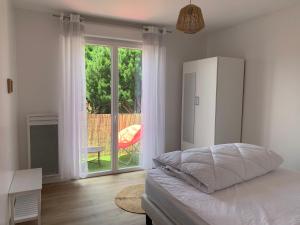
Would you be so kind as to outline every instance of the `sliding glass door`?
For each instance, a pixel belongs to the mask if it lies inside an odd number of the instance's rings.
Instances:
[[[110,46],[96,45],[85,45],[86,93],[86,104],[88,115],[87,114],[88,134],[88,173],[112,170],[112,162],[111,158],[112,154],[111,148],[112,132],[111,134],[112,125],[111,121],[112,115],[112,106],[111,102],[112,96],[111,84],[112,76],[112,50]]]
[[[139,49],[125,48],[118,48],[118,68],[119,72],[118,93],[118,168],[126,168],[139,166],[140,146],[140,140],[142,131],[141,120],[141,100],[142,64],[142,51]]]
[[[86,105],[88,113],[88,168],[90,174],[103,174],[119,172],[123,172],[139,168],[140,156],[141,151],[140,146],[140,141],[142,132],[141,119],[141,92],[142,70],[142,51],[139,45],[131,42],[118,42],[109,40],[91,39],[87,39],[88,44],[85,46],[86,76],[86,94],[87,98]]]

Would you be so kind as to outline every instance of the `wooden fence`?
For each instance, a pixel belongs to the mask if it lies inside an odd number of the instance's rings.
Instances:
[[[101,146],[103,150],[102,155],[110,155],[111,147],[111,114],[88,114],[88,145],[91,146]],[[141,114],[119,114],[118,119],[118,131],[120,131],[125,128],[131,125],[136,124],[141,124]],[[122,154],[122,150],[120,150],[120,154]]]

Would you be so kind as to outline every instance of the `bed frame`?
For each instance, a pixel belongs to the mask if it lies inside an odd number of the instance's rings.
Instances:
[[[182,221],[180,222],[175,220],[171,218],[162,210],[154,203],[149,198],[146,194],[143,194],[142,199],[142,208],[145,210],[146,214],[146,225],[187,225],[186,223]],[[205,222],[199,221],[199,223],[197,222],[198,225],[209,225],[209,224]]]
[[[163,212],[153,203],[149,199],[145,193],[142,197],[142,207],[145,211],[146,213],[146,225],[152,225],[153,223],[156,225],[182,225],[173,221]]]

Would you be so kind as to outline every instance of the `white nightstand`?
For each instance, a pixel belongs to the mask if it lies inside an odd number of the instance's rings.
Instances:
[[[17,170],[15,173],[10,187],[9,194],[11,214],[11,218],[10,223],[12,225],[19,223],[33,220],[37,220],[39,225],[41,225],[41,201],[42,179],[42,168],[37,168],[39,169]]]

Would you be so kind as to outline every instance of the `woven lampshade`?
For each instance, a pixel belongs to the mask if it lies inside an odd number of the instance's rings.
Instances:
[[[192,4],[189,4],[180,10],[180,14],[179,14],[176,27],[177,29],[186,33],[192,34],[197,32],[201,30],[205,26],[203,17],[201,9],[197,6]]]

